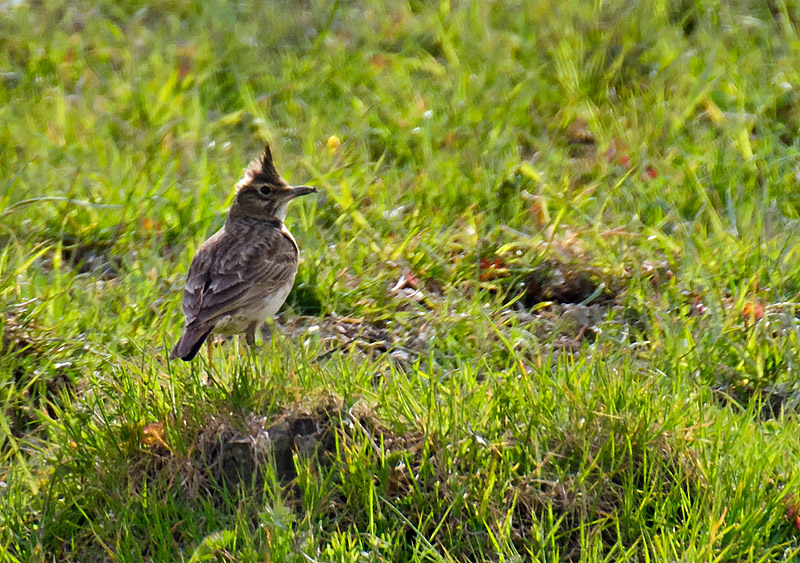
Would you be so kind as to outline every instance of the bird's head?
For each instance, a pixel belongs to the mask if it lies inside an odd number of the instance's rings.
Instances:
[[[263,219],[278,218],[281,222],[285,220],[289,201],[297,197],[319,191],[315,187],[307,186],[291,186],[278,174],[274,167],[270,148],[267,143],[261,156],[250,163],[246,169],[243,177],[236,185],[236,193],[230,213],[231,217],[243,216]]]

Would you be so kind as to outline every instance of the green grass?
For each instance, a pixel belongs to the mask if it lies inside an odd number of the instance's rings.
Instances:
[[[800,318],[796,312],[800,293],[800,4],[794,0],[607,2],[249,2],[0,3],[0,561],[792,561],[800,557],[800,530],[787,516],[800,497]],[[323,192],[293,205],[288,222],[304,254],[295,288],[278,319],[280,326],[253,355],[233,341],[218,348],[211,367],[203,354],[190,365],[165,359],[182,325],[179,298],[192,253],[223,221],[241,170],[270,141],[278,168],[289,181],[318,185]]]

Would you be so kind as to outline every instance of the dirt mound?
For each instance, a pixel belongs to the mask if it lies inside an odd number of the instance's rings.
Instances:
[[[308,462],[322,469],[331,467],[337,455],[337,444],[349,444],[366,439],[379,454],[388,456],[396,447],[405,450],[420,442],[421,435],[397,435],[382,425],[366,405],[358,402],[348,410],[339,399],[329,398],[313,407],[299,406],[286,407],[278,414],[270,417],[254,414],[238,421],[231,417],[212,416],[198,433],[186,454],[173,453],[165,439],[162,423],[154,423],[144,430],[142,443],[149,444],[146,473],[149,480],[163,478],[166,473],[170,482],[179,481],[188,500],[201,495],[215,497],[223,490],[230,491],[242,485],[257,492],[275,479],[283,485],[292,485],[297,477],[297,461]]]
[[[526,277],[522,285],[522,293],[521,300],[526,307],[530,308],[542,302],[551,302],[561,304],[582,304],[608,302],[614,297],[614,293],[599,278],[598,274],[590,269],[561,264],[557,262],[551,261],[542,264]]]

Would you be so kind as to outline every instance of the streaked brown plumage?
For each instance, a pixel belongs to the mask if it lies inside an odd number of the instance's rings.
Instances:
[[[236,188],[236,194],[225,225],[201,245],[191,263],[183,296],[184,331],[169,358],[191,361],[211,333],[229,335],[245,333],[247,344],[255,345],[255,332],[267,318],[275,314],[286,299],[293,284],[298,264],[298,247],[293,237],[283,224],[289,201],[298,196],[316,192],[316,188],[305,186],[291,187],[275,170],[268,144],[262,156],[251,163]]]

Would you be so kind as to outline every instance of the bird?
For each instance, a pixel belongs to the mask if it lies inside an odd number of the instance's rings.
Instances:
[[[289,202],[297,197],[318,192],[313,186],[292,186],[277,173],[268,142],[262,154],[248,165],[241,180],[236,184],[234,199],[223,227],[201,245],[192,260],[183,292],[182,305],[185,321],[181,336],[170,355],[170,359],[192,360],[212,333],[219,335],[244,335],[247,345],[254,348],[256,330],[280,309],[292,289],[299,263],[299,250],[296,240],[284,224]],[[211,341],[209,339],[209,362]]]

